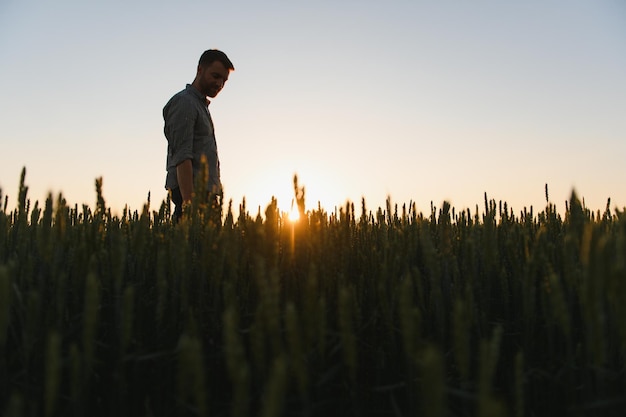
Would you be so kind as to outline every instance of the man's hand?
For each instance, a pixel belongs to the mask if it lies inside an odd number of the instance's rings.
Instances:
[[[177,176],[179,187],[182,197],[184,203],[188,203],[192,201],[193,187],[193,175],[192,162],[189,158],[181,163],[176,167]]]

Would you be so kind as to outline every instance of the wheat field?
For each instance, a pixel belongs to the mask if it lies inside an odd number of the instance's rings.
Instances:
[[[591,211],[573,193],[562,216],[546,194],[546,206],[536,213],[531,207],[515,214],[502,202],[486,199],[473,209],[457,210],[446,202],[424,214],[413,205],[391,205],[369,210],[364,199],[357,208],[351,203],[330,213],[321,208],[305,209],[305,191],[294,177],[294,194],[301,215],[292,223],[272,199],[263,213],[250,214],[242,201],[236,216],[232,204],[203,205],[196,199],[177,225],[170,221],[170,201],[163,201],[156,210],[148,200],[142,211],[113,216],[102,194],[102,179],[96,180],[96,206],[70,206],[61,195],[49,198],[42,204],[30,201],[23,171],[15,210],[7,210],[8,197],[0,194],[0,371],[0,413],[5,416],[475,416],[622,416],[626,406],[626,212],[618,210]]]

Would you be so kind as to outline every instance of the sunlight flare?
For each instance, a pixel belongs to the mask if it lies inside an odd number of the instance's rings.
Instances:
[[[292,199],[291,203],[291,207],[289,213],[288,212],[288,217],[291,222],[296,222],[300,219],[300,214],[298,208],[296,203],[295,205],[295,199]]]

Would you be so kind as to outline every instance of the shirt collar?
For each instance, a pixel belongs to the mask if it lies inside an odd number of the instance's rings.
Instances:
[[[200,100],[203,104],[207,106],[210,104],[210,100],[207,96],[203,96],[201,92],[200,92],[194,87],[190,84],[186,84],[186,89],[191,92],[191,94]]]

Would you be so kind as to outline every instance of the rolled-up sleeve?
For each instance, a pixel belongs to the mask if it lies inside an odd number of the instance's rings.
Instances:
[[[172,98],[164,108],[163,113],[165,124],[164,129],[164,133],[168,141],[168,169],[174,168],[185,160],[193,158],[193,146],[194,126],[196,122],[197,112],[192,102],[185,96],[179,95]]]

